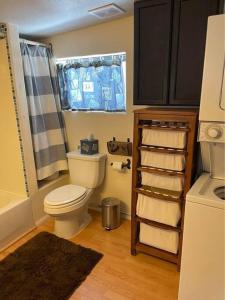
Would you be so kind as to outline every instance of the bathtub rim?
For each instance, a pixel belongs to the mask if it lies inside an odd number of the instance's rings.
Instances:
[[[6,191],[6,193],[10,194],[15,195],[15,199],[9,200],[11,201],[4,206],[0,208],[0,216],[9,210],[12,209],[18,205],[30,200],[30,198],[26,196],[23,197],[25,198],[21,198],[21,195],[14,194]],[[18,197],[20,197],[20,199],[16,199],[16,195]]]

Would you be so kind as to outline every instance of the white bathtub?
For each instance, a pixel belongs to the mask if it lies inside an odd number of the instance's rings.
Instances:
[[[31,201],[30,199],[22,197],[19,195],[0,190],[0,250],[4,248],[19,238],[24,234],[35,227],[32,210]]]

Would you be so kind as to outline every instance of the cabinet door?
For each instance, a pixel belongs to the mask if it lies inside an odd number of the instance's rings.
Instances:
[[[171,22],[171,11],[172,1],[168,0],[148,0],[148,1],[135,2],[134,21],[135,39],[134,43],[135,47],[134,80],[134,104],[143,104],[150,105],[154,104],[161,105],[166,104],[168,96],[168,78],[169,68],[170,50]]]
[[[218,14],[221,8],[221,0],[174,0],[173,25],[172,51],[171,62],[170,90],[169,97],[169,103],[173,105],[199,105],[200,100],[202,79],[203,72],[204,56],[206,37],[208,16]]]

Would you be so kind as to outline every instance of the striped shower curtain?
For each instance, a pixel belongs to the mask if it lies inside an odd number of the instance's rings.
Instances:
[[[30,45],[25,43],[21,43],[21,48],[23,64],[25,82],[28,106],[32,136],[35,160],[38,180],[44,179],[54,174],[55,172],[68,169],[66,157],[66,146],[64,122],[60,106],[59,96],[57,82],[56,67],[54,63],[52,53],[50,48],[38,45]]]

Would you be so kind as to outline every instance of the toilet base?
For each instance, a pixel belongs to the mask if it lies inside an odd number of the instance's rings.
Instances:
[[[55,235],[59,237],[69,239],[79,234],[84,228],[88,226],[92,219],[86,208],[86,210],[82,212],[81,211],[79,216],[77,212],[71,212],[71,213],[55,217],[54,230]]]

